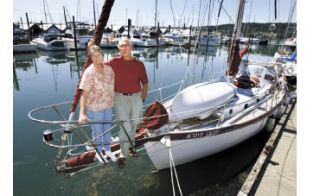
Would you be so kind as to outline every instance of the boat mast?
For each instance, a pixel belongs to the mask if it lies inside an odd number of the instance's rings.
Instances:
[[[240,38],[241,29],[242,25],[243,16],[244,8],[245,1],[243,0],[239,0],[239,5],[237,15],[236,23],[234,27],[232,41],[239,40]]]
[[[207,29],[207,38],[206,47],[207,45],[206,50],[208,50],[209,41],[210,35],[209,27],[211,20],[210,15],[211,17],[211,0],[209,1],[208,14]]]
[[[239,55],[239,44],[241,29],[243,16],[245,0],[239,0],[239,4],[238,9],[236,23],[235,22],[232,38],[232,44],[228,52],[228,59],[227,63],[228,65],[227,76],[234,76],[237,74],[239,66],[241,61],[241,57]]]
[[[157,22],[157,10],[158,0],[156,0],[155,3],[155,28],[156,30]]]
[[[94,19],[94,23],[96,29],[96,20],[95,7],[95,0],[93,0],[93,9]]]
[[[45,1],[43,0],[43,5],[45,17],[46,24],[47,22],[47,18],[45,6]]]
[[[201,8],[202,4],[202,0],[200,0],[199,8],[198,21],[197,26],[199,30],[200,18]]]
[[[216,23],[216,29],[215,27],[217,33],[218,31],[218,23],[221,12],[223,1],[224,0],[221,0],[219,7],[217,18]],[[222,40],[223,33],[221,34],[221,38]]]
[[[292,19],[293,15],[293,13],[295,10],[296,4],[296,0],[291,0],[291,3],[289,13],[287,25],[286,30],[284,36],[285,40],[287,38],[288,34],[288,33]]]
[[[64,17],[66,28],[68,27],[66,15],[65,6],[63,6],[64,16]]]

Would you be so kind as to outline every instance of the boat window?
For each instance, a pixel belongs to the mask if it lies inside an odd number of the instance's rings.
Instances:
[[[260,100],[258,97],[256,100],[257,104]]]
[[[46,38],[45,36],[45,41],[48,42],[50,42],[58,38],[55,36],[47,36]]]
[[[233,110],[231,108],[229,111],[230,116],[233,112]]]
[[[244,109],[247,109],[248,108],[248,104],[245,104],[244,107]]]

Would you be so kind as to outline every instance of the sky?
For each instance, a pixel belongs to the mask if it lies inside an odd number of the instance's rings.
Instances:
[[[170,25],[183,26],[184,22],[188,26],[197,26],[199,17],[199,25],[208,25],[208,9],[210,1],[212,6],[211,17],[209,24],[213,25],[230,23],[235,21],[236,11],[237,13],[238,0],[223,0],[223,8],[218,21],[217,18],[220,0],[163,0],[158,0],[158,21],[162,27]],[[29,21],[35,22],[46,21],[45,12],[47,15],[47,23],[64,23],[63,6],[65,6],[67,11],[67,20],[72,20],[72,16],[75,16],[76,20],[85,22],[94,23],[93,4],[95,4],[96,12],[96,19],[99,17],[104,0],[17,0],[13,0],[13,21],[16,22],[22,18],[23,23],[26,23],[26,13],[28,13]],[[127,18],[131,19],[133,25],[140,25],[150,26],[155,24],[155,5],[156,0],[115,0],[108,24],[116,24],[121,25],[126,24]],[[246,0],[245,10],[243,20],[245,22],[288,22],[291,3],[297,0],[277,0],[277,20],[274,19],[274,0]],[[296,9],[293,13],[292,22],[296,22]]]

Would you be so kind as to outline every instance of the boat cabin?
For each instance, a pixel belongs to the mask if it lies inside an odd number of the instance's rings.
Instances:
[[[14,44],[27,43],[29,41],[28,36],[28,32],[25,30],[21,28],[16,24],[13,24],[13,44],[16,45]]]
[[[62,34],[63,32],[63,30],[62,30],[55,25],[53,24],[49,26],[49,24],[45,24],[44,23],[43,28],[44,33],[49,34],[55,35],[58,34]]]

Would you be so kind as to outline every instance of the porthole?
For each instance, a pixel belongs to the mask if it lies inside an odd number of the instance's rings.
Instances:
[[[245,104],[244,107],[244,109],[247,109],[248,108],[248,104]]]
[[[230,116],[233,112],[233,110],[231,108],[229,111]]]

